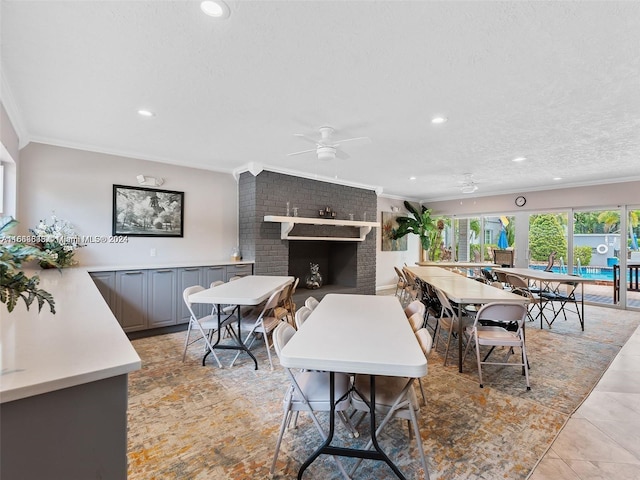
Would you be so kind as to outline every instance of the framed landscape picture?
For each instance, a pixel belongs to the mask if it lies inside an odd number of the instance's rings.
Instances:
[[[131,186],[113,185],[112,235],[155,237],[183,237],[184,192],[173,191]]]
[[[393,233],[397,230],[399,226],[395,219],[401,215],[396,213],[388,212],[382,212],[382,231],[381,235],[382,239],[382,244],[381,251],[407,251],[407,237],[405,236],[399,239],[393,239]]]

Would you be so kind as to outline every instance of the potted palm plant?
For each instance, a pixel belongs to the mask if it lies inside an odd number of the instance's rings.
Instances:
[[[394,239],[398,239],[408,234],[414,234],[419,237],[422,249],[421,260],[424,260],[425,253],[429,260],[433,261],[437,260],[440,249],[442,238],[442,233],[445,227],[445,222],[441,219],[436,220],[431,217],[431,210],[423,206],[416,207],[408,201],[404,201],[404,205],[410,216],[397,218],[398,227],[392,234]]]

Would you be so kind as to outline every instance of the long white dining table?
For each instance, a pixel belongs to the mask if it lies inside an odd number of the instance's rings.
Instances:
[[[326,440],[301,466],[297,476],[299,480],[308,466],[321,454],[373,459],[386,462],[400,480],[406,478],[379,446],[376,436],[375,403],[375,377],[381,375],[414,378],[419,378],[427,374],[427,360],[397,298],[390,296],[327,294],[297,332],[281,351],[280,360],[284,367],[291,368],[330,371],[331,408],[329,433]],[[334,372],[369,375],[371,380],[370,417],[371,438],[374,450],[366,450],[331,446],[335,423]]]
[[[429,267],[408,267],[411,271],[423,281],[442,291],[450,300],[458,305],[458,361],[459,371],[462,372],[462,348],[463,328],[462,315],[465,305],[481,305],[494,302],[528,304],[529,300],[525,297],[474,280],[452,272],[448,275],[442,272],[421,270]]]
[[[584,331],[584,283],[593,283],[595,280],[575,275],[563,274],[541,270],[526,268],[512,268],[501,267],[492,269],[495,271],[499,271],[506,274],[513,274],[519,276],[528,280],[532,280],[538,283],[538,288],[542,291],[547,290],[550,292],[557,290],[551,285],[556,284],[569,284],[573,285],[577,284],[581,284],[581,315],[578,315],[582,331]],[[560,310],[554,314],[554,318],[549,323],[550,326],[564,307],[562,303]],[[543,315],[540,314],[541,329],[543,326],[542,321]],[[541,314],[542,314],[543,304],[539,303]]]
[[[241,336],[241,306],[256,306],[269,298],[271,294],[294,281],[294,276],[275,276],[251,275],[201,291],[189,296],[189,300],[193,303],[216,305],[218,318],[217,339],[213,347],[219,349],[243,350],[253,359],[256,371],[258,367],[257,360],[248,347],[244,343]],[[222,305],[235,305],[237,318],[237,333],[233,335],[236,344],[220,344],[221,339]],[[203,366],[206,359],[206,354],[203,360]]]

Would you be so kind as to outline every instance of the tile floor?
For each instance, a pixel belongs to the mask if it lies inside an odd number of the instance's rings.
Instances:
[[[528,478],[532,480],[591,480],[600,479],[635,480],[640,479],[640,326],[621,350],[592,392],[571,417],[548,451]]]

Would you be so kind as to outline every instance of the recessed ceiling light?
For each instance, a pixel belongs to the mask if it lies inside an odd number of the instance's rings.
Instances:
[[[201,2],[201,9],[205,14],[215,18],[221,19],[228,18],[230,14],[230,11],[228,7],[223,1],[219,0],[214,1],[212,0],[205,0]]]
[[[416,177],[415,176],[411,176],[410,178],[409,176],[409,180],[414,181],[416,180]]]
[[[156,115],[152,111],[144,109],[139,109],[138,112],[139,115],[147,117],[153,117]]]
[[[447,120],[447,118],[443,117],[435,117],[430,121],[434,124],[441,124],[446,122]]]
[[[556,181],[562,180],[562,177],[554,177],[553,180]]]
[[[526,160],[526,157],[517,157],[512,160],[514,162],[521,162]]]

